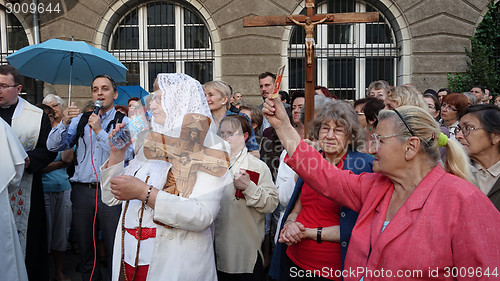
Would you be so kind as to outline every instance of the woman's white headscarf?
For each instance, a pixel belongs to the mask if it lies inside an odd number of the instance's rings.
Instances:
[[[154,131],[163,134],[173,137],[179,137],[183,119],[186,114],[191,113],[196,113],[204,115],[210,118],[211,114],[204,92],[200,83],[186,74],[178,73],[169,74],[162,73],[157,75],[157,82],[159,89],[155,94],[161,93],[161,105],[163,110],[166,114],[165,121],[163,125],[155,123],[155,117],[152,118],[152,127]]]
[[[198,81],[185,74],[177,73],[162,73],[157,75],[157,84],[159,89],[153,95],[160,95],[162,109],[165,113],[165,121],[161,124],[156,123],[154,114],[151,119],[151,129],[156,132],[162,134],[175,138],[179,138],[181,131],[184,116],[189,113],[195,113],[210,117],[211,115],[202,86]],[[172,165],[167,161],[146,159],[142,151],[142,147],[139,147],[136,157],[131,161],[125,172],[128,175],[135,175],[136,171],[141,168],[148,170],[147,174],[151,176],[148,183],[160,189],[165,184],[168,171]],[[222,144],[217,147],[226,151],[230,150],[224,144],[223,140],[219,138],[209,130],[205,138],[205,145],[212,147],[217,144]]]

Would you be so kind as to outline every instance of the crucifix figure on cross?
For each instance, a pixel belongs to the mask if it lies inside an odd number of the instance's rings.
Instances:
[[[306,35],[305,39],[306,53],[306,61],[308,65],[312,65],[313,50],[315,42],[314,35],[315,25],[321,24],[322,23],[331,18],[329,17],[331,16],[327,15],[322,19],[318,21],[314,22],[313,22],[310,17],[306,17],[305,22],[303,23],[296,20],[291,16],[288,16],[288,19],[293,22],[297,25],[302,26],[305,30]]]
[[[378,12],[356,13],[315,14],[314,10],[315,4],[315,0],[305,0],[306,15],[272,16],[250,16],[244,17],[243,22],[244,27],[286,26],[287,25],[298,25],[304,27],[306,33],[305,42],[305,104],[305,131],[307,132],[308,123],[312,120],[314,113],[314,30],[316,25],[324,23],[329,24],[362,23],[376,22],[380,19]]]

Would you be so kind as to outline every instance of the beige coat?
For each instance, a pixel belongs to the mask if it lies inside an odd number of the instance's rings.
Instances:
[[[273,212],[276,208],[278,204],[278,191],[273,183],[270,171],[266,164],[248,153],[246,146],[240,157],[235,160],[231,159],[231,165],[230,170],[232,175],[238,173],[240,168],[256,172],[260,174],[258,184],[251,182],[247,189],[243,193],[245,199],[236,199],[235,194],[235,188],[232,182],[224,191],[224,195],[221,204],[221,208],[215,223],[215,242],[217,262],[217,269],[227,273],[252,273],[257,259],[257,253],[262,254],[260,249],[264,238],[265,214]]]

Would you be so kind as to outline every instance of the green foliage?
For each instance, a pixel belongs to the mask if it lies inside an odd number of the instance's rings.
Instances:
[[[469,91],[471,87],[467,88],[470,83],[468,80],[468,76],[462,73],[452,74],[448,73],[448,89],[452,92],[460,92]]]
[[[475,85],[481,85],[491,90],[495,93],[500,93],[500,79],[498,73],[500,70],[500,57],[495,57],[495,51],[500,54],[500,17],[499,13],[500,9],[500,2],[495,5],[493,0],[488,4],[488,11],[479,25],[474,36],[470,38],[471,42],[471,49],[464,49],[467,56],[467,68],[465,73],[448,74],[449,89],[453,92],[460,92],[469,91]]]

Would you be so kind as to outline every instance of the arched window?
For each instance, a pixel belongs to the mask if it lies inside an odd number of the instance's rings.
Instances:
[[[5,57],[17,50],[22,48],[28,45],[28,40],[24,29],[18,19],[12,13],[8,13],[2,8],[0,11],[0,37],[1,59],[1,64],[7,64]]]
[[[315,65],[315,84],[326,87],[342,99],[356,99],[365,96],[365,92],[370,82],[377,80],[385,80],[394,86],[396,79],[397,70],[396,70],[399,53],[393,31],[384,15],[380,13],[379,22],[362,24],[322,24],[316,26]],[[304,43],[305,33],[302,27],[297,26],[292,29],[288,52],[289,60],[289,90],[304,89],[305,72],[304,67]],[[373,12],[378,10],[370,4],[363,1],[341,0],[316,1],[317,13]]]
[[[204,21],[198,12],[189,6],[169,1],[158,1],[139,5],[128,11],[119,22],[113,32],[109,46],[110,52],[118,58],[129,70],[127,80],[129,85],[142,85],[147,91],[152,91],[155,77],[159,72],[180,72],[185,73],[204,83],[213,79],[213,69],[214,53],[209,32]]]

